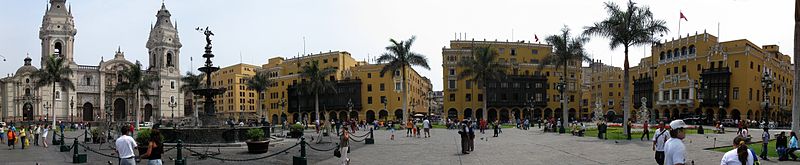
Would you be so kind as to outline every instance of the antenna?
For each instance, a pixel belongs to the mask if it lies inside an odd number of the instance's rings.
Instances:
[[[241,49],[239,53],[240,60],[240,64],[243,63],[242,60],[242,54]]]
[[[512,27],[511,32],[511,40],[514,41],[514,30]]]
[[[304,35],[303,37],[303,55],[307,54],[306,53],[306,40]]]

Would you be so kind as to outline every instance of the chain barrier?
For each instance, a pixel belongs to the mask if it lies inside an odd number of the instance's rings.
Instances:
[[[366,132],[364,135],[360,135],[359,137],[359,135],[355,135],[351,134],[351,138],[352,137],[362,138],[367,136],[371,133],[370,132]]]
[[[163,153],[165,153],[177,148],[177,146],[174,146],[170,148],[163,151]]]
[[[339,147],[339,146],[338,142],[333,148],[327,149],[319,149],[312,146],[314,145],[307,145],[310,149],[323,152],[331,151]]]
[[[65,135],[64,139],[73,139],[78,138],[84,136],[82,133],[81,135],[79,135],[75,137],[66,137]],[[54,131],[54,137],[59,137],[59,135],[62,135],[57,132],[59,131]]]
[[[350,138],[351,141],[358,142],[363,142],[366,138],[360,140],[356,140],[356,138]]]
[[[84,149],[100,155],[107,157],[118,159],[121,159],[117,156],[111,155],[99,152],[99,151],[94,150],[87,146],[83,144],[79,143],[78,144],[78,145],[83,147]]]
[[[185,149],[195,154],[201,155],[201,159],[204,158],[209,158],[218,160],[223,161],[234,161],[238,162],[247,161],[252,161],[257,160],[264,159],[278,155],[284,153],[289,150],[300,145],[300,143],[297,143],[291,147],[285,149],[281,151],[268,155],[261,157],[245,159],[231,159],[223,158],[212,156],[195,151],[187,147]]]

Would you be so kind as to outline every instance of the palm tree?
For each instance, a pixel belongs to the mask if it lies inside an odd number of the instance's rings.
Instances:
[[[127,81],[120,82],[115,88],[116,91],[127,91],[135,93],[136,104],[134,109],[135,118],[136,122],[135,126],[137,131],[139,128],[139,124],[140,96],[144,96],[144,100],[145,99],[149,100],[149,91],[154,89],[153,85],[159,81],[159,78],[154,75],[147,74],[141,70],[141,64],[137,59],[136,64],[118,71],[118,75],[125,77]]]
[[[458,79],[465,79],[479,85],[485,97],[483,99],[483,106],[482,113],[484,117],[488,117],[487,110],[488,100],[486,84],[487,82],[504,80],[506,71],[509,66],[498,61],[498,53],[489,47],[474,47],[471,52],[472,56],[470,57],[461,58],[457,65],[463,69],[457,76]]]
[[[52,105],[56,105],[55,101],[56,95],[56,86],[60,86],[62,91],[65,91],[70,89],[75,90],[75,86],[73,82],[70,78],[72,76],[73,70],[66,65],[65,66],[66,59],[62,58],[57,55],[52,55],[45,58],[45,63],[42,69],[36,71],[32,75],[36,81],[34,85],[36,89],[49,85],[52,85]],[[55,110],[53,110],[52,117],[53,120],[52,125],[55,129],[56,123],[56,119]]]
[[[656,44],[660,41],[654,35],[660,33],[665,33],[670,30],[665,26],[666,22],[662,20],[654,19],[653,14],[648,7],[638,7],[631,0],[627,5],[627,9],[623,10],[616,4],[612,2],[605,3],[605,7],[609,15],[604,21],[594,23],[592,26],[585,27],[584,35],[589,36],[593,35],[611,39],[609,45],[612,50],[622,46],[624,49],[624,66],[623,85],[624,91],[623,100],[624,120],[623,129],[626,130],[625,134],[631,134],[627,131],[628,126],[627,122],[630,115],[630,106],[632,105],[629,94],[630,90],[629,63],[628,57],[629,47],[634,46],[644,46],[652,44]]]
[[[269,88],[273,83],[273,81],[269,79],[269,76],[267,72],[261,71],[257,71],[255,75],[251,77],[246,79],[245,85],[251,89],[255,90],[257,93],[257,106],[259,107],[259,111],[262,115],[263,118],[265,116],[263,115],[268,115],[262,108],[261,103],[262,105],[262,92],[263,92]]]
[[[388,62],[381,70],[381,75],[391,71],[393,76],[395,76],[394,72],[399,70],[401,75],[401,80],[403,121],[408,121],[409,114],[407,108],[407,87],[406,81],[407,77],[406,72],[406,68],[413,66],[419,66],[424,68],[430,70],[427,60],[423,55],[411,51],[411,47],[416,37],[412,36],[411,38],[405,41],[401,41],[399,42],[393,39],[390,39],[391,44],[385,48],[387,52],[382,54],[377,60],[380,63]]]
[[[567,65],[575,65],[580,66],[583,61],[591,61],[591,59],[585,51],[583,47],[590,39],[582,36],[572,37],[570,34],[570,30],[566,25],[561,30],[561,34],[549,36],[545,38],[546,42],[554,47],[554,52],[542,60],[557,67],[563,67],[563,71],[561,77],[562,80],[566,80],[567,70]],[[561,98],[562,120],[561,129],[563,130],[565,124],[568,123],[568,113],[564,93],[561,93]],[[539,65],[540,69],[545,65]]]
[[[314,95],[315,103],[315,119],[319,121],[319,94],[329,92],[336,92],[335,85],[335,81],[326,79],[337,71],[333,68],[329,68],[321,69],[318,61],[311,61],[308,65],[302,66],[301,73],[301,77],[309,80],[306,82],[301,84],[300,86],[306,93]]]
[[[202,87],[205,76],[203,73],[197,74],[192,73],[194,72],[189,72],[187,71],[186,75],[181,78],[182,84],[180,90],[184,92],[188,92],[190,94],[190,98],[192,98],[192,108],[194,113],[195,121],[196,125],[198,122],[198,114],[194,99],[194,93],[193,91]]]

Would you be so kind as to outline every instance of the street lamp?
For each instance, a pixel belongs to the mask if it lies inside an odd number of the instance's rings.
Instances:
[[[73,111],[74,105],[74,99],[72,96],[70,99],[70,122],[74,122],[74,109]]]
[[[283,98],[281,98],[279,102],[279,103],[281,107],[281,114],[279,118],[280,118],[281,122],[282,129],[281,130],[281,134],[285,133],[283,132],[286,126],[286,122],[285,115],[284,110],[285,112],[286,100]]]
[[[762,104],[764,108],[762,117],[765,124],[764,126],[768,127],[769,121],[769,93],[771,90],[773,85],[773,81],[769,74],[770,73],[764,72],[761,81],[762,88],[763,88],[765,93],[764,96],[763,100],[764,100]]]
[[[388,111],[387,106],[387,100],[384,96],[382,99],[381,97],[381,102],[383,105],[383,110]],[[386,120],[385,118],[384,120]],[[405,122],[404,120],[403,122]]]
[[[529,111],[532,111],[534,109],[535,101],[533,96],[531,96],[527,101],[526,99],[526,103],[529,108]]]
[[[49,108],[52,106],[47,102],[45,102],[43,106],[45,109],[45,115],[46,113],[45,118],[45,122],[47,122],[49,115]]]
[[[566,124],[568,123],[567,114],[568,113],[566,109],[565,108],[565,102],[566,102],[564,94],[566,86],[566,84],[563,76],[562,75],[559,79],[559,82],[558,82],[556,87],[560,94],[560,104],[562,112],[562,117],[561,124],[559,128],[559,133],[564,133],[566,132],[565,125]]]
[[[174,122],[174,108],[177,107],[177,103],[174,98],[174,96],[173,96],[168,104],[168,105],[171,109],[171,122]]]

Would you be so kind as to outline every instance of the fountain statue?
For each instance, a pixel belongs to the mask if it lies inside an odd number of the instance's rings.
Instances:
[[[642,97],[641,99],[641,103],[642,105],[639,111],[638,116],[639,116],[638,120],[640,124],[642,124],[648,122],[649,122],[650,117],[649,112],[646,105],[647,105],[647,99],[646,97]]]
[[[599,97],[596,100],[594,112],[594,117],[591,119],[595,122],[597,122],[603,119],[603,114],[602,104]]]
[[[193,90],[194,93],[205,97],[204,106],[204,113],[201,113],[200,120],[202,126],[215,126],[219,125],[219,119],[216,117],[214,96],[222,94],[225,92],[225,88],[218,89],[212,88],[211,83],[212,78],[211,77],[212,73],[217,71],[221,68],[217,67],[214,67],[211,60],[214,56],[211,50],[212,46],[210,36],[214,35],[207,26],[205,29],[197,28],[198,31],[202,31],[206,38],[205,54],[201,57],[206,58],[205,65],[197,69],[205,74],[206,78],[205,88],[201,89]]]

